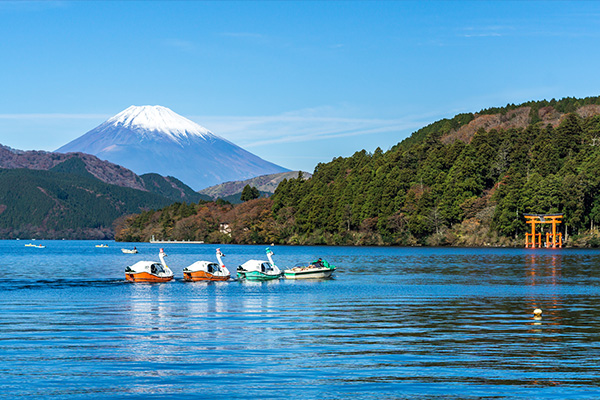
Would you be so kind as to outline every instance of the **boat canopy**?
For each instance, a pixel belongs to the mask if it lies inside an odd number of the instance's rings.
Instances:
[[[213,262],[205,261],[197,261],[192,264],[184,269],[186,271],[204,271],[210,273],[220,271],[220,267],[219,264]]]
[[[243,263],[240,267],[247,271],[254,271],[265,272],[274,270],[273,266],[270,262],[261,260],[250,260]]]
[[[150,272],[154,274],[157,274],[162,272],[166,272],[161,264],[156,262],[148,261],[140,261],[128,267],[127,266],[126,271],[139,272]]]

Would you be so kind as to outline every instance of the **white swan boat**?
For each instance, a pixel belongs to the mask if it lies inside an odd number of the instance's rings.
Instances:
[[[171,269],[166,264],[164,260],[165,254],[161,247],[159,254],[160,263],[149,261],[140,261],[130,266],[126,267],[125,271],[126,279],[133,282],[166,282],[172,280],[174,275]]]
[[[241,265],[237,269],[238,278],[256,281],[261,281],[277,279],[281,277],[281,271],[273,262],[271,257],[272,253],[268,248],[267,251],[267,256],[270,261],[256,260],[250,260]]]
[[[230,277],[230,271],[225,266],[221,258],[225,256],[218,248],[216,251],[216,257],[218,261],[218,264],[213,262],[205,261],[198,261],[183,269],[184,280],[189,281],[227,281]]]

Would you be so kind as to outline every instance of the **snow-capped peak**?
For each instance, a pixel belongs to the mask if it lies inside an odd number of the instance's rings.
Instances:
[[[96,155],[99,159],[107,160],[130,169],[139,174],[156,173],[167,176],[173,176],[192,186],[196,190],[227,181],[244,180],[252,177],[286,171],[286,169],[266,161],[219,136],[213,134],[206,129],[164,107],[158,106],[131,106],[88,132],[58,149],[60,153],[81,152]]]
[[[192,136],[197,136],[205,139],[216,136],[205,128],[194,122],[177,114],[168,108],[160,106],[133,106],[133,105],[106,121],[106,125],[111,125],[128,128],[134,131],[138,131],[159,132],[176,141]]]

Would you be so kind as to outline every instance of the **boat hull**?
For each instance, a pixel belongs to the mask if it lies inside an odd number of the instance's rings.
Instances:
[[[133,282],[167,282],[173,279],[173,276],[164,277],[160,277],[146,272],[141,272],[137,273],[126,273],[126,280]]]
[[[238,278],[243,279],[245,278],[246,280],[253,281],[265,281],[272,280],[280,278],[280,275],[266,274],[256,271],[249,271],[247,272],[238,272]]]
[[[230,277],[229,275],[221,276],[217,276],[204,271],[196,271],[194,272],[184,272],[183,275],[185,281],[227,281]]]
[[[335,270],[328,268],[306,268],[308,269],[297,270],[299,271],[289,270],[285,270],[284,275],[286,279],[323,279],[330,278]]]

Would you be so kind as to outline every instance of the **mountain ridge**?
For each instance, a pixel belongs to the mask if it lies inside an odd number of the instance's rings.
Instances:
[[[231,181],[200,190],[199,193],[209,196],[213,199],[222,198],[226,200],[229,196],[241,195],[243,188],[247,185],[257,188],[261,193],[270,195],[274,193],[279,183],[285,179],[289,179],[296,178],[300,172],[303,173],[304,179],[308,179],[313,175],[303,171],[289,171],[275,174],[264,175],[257,177],[241,181]]]
[[[25,151],[11,148],[0,144],[0,168],[11,169],[16,169],[20,168],[36,170],[50,170],[70,160],[75,159],[81,160],[86,171],[96,178],[105,183],[128,188],[157,193],[149,183],[155,185],[156,177],[147,182],[144,176],[139,176],[132,171],[119,165],[106,161],[101,160],[95,156],[83,153],[59,153],[43,151]],[[195,192],[182,182],[175,179],[171,180],[165,177],[160,177],[170,185],[176,185],[181,196],[177,197],[176,192],[172,191],[169,197],[176,201],[196,202],[207,198]],[[81,174],[81,165],[70,164],[75,168],[77,173]],[[69,172],[67,168],[69,164],[64,164],[62,172]],[[164,190],[160,195],[165,195]]]
[[[477,131],[481,129],[487,130],[494,129],[500,129],[504,130],[513,129],[522,129],[527,127],[533,121],[536,116],[531,114],[537,112],[538,122],[545,126],[550,125],[556,129],[568,114],[559,112],[551,106],[546,106],[536,110],[530,106],[523,106],[509,111],[504,114],[474,114],[474,119],[467,124],[459,128],[452,131],[446,135],[442,136],[441,141],[446,144],[450,144],[457,140],[460,140],[466,143],[470,143]],[[594,115],[600,114],[600,105],[591,104],[579,107],[574,112],[581,117],[584,118]]]
[[[580,117],[585,118],[593,116],[595,112],[600,112],[596,106],[600,106],[600,96],[591,96],[583,98],[567,97],[558,100],[554,99],[548,100],[535,100],[517,104],[510,103],[503,107],[491,107],[475,112],[460,113],[451,118],[444,118],[431,123],[415,131],[411,135],[392,147],[392,149],[405,148],[416,143],[443,138],[447,144],[459,139],[466,143],[470,141],[479,128],[488,129],[502,129],[502,122],[506,120],[506,116],[515,110],[529,107],[529,116],[525,118],[521,115],[521,123],[506,128],[524,128],[529,124],[545,123],[556,127],[562,121],[561,117],[570,113],[577,113]],[[463,127],[469,125],[473,120],[478,120],[468,128]],[[460,133],[456,132],[462,129]],[[492,118],[486,117],[491,115]],[[484,126],[477,126],[479,124]]]

